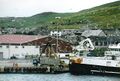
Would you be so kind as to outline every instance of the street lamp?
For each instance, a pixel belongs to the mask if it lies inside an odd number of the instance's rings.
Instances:
[[[58,33],[59,35],[58,30],[58,25],[57,28],[57,37],[56,48],[56,53],[58,53]],[[58,20],[62,18],[60,17],[55,17],[55,19],[59,19]]]

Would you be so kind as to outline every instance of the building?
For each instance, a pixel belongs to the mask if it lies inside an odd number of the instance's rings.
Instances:
[[[86,30],[80,35],[82,36],[78,36],[79,40],[79,41],[83,40],[87,38],[90,38],[96,49],[97,48],[108,48],[109,45],[114,44],[120,43],[120,41],[119,30],[115,30],[117,29],[113,30],[111,29],[105,30],[101,31],[103,30],[97,30],[93,29],[95,30]]]
[[[81,30],[77,29],[64,29],[60,32],[62,32],[62,35],[71,35],[81,33]]]
[[[92,37],[88,37],[90,38],[92,42],[96,49],[97,48],[108,48],[109,45],[116,44],[120,43],[120,37],[118,36],[111,36],[103,37],[105,36],[98,37],[100,36],[90,36]]]
[[[100,36],[98,37],[102,36],[106,36],[104,32],[101,30],[86,30],[80,35],[85,37],[96,36]]]
[[[26,55],[39,55],[40,53],[40,49],[39,51],[40,47],[40,46],[33,45],[29,44],[25,44],[25,43],[35,40],[42,38],[45,38],[43,37],[34,36],[22,35],[0,35],[0,56],[1,60],[3,58],[10,58],[14,56],[18,58],[25,58]]]
[[[51,37],[47,36],[43,36],[29,35],[0,35],[0,56],[1,60],[3,58],[9,58],[13,56],[15,56],[19,58],[25,58],[26,55],[40,55],[40,53],[44,53],[45,51],[46,46],[49,42],[52,46],[54,51],[57,52],[62,52],[60,53],[67,52],[71,52],[72,50],[71,44],[67,42],[62,40],[63,39],[58,39]]]
[[[2,34],[1,30],[0,32],[0,36]]]
[[[59,38],[62,34],[61,31],[51,31],[50,34],[52,36],[59,36]]]
[[[120,36],[120,29],[105,29],[103,30],[107,36]]]
[[[0,59],[7,58],[8,58],[8,59],[13,57],[18,58],[26,58],[28,56],[35,56],[40,54],[40,50],[39,52],[40,47],[35,46],[31,45],[33,46],[27,45],[0,45]]]
[[[2,33],[2,28],[0,26],[0,36]]]

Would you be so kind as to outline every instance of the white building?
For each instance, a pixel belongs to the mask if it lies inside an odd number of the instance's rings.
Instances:
[[[40,47],[39,46],[35,46],[31,45],[33,46],[25,45],[0,45],[0,56],[1,60],[2,58],[6,59],[11,57],[14,56],[18,58],[25,58],[26,55],[39,55],[40,53]]]
[[[40,53],[40,46],[39,45],[30,43],[32,41],[38,40],[45,37],[46,36],[40,36],[26,35],[0,35],[0,59],[7,59],[12,57],[13,56],[17,57],[18,58],[25,58],[26,55],[39,55]]]
[[[50,34],[52,36],[61,36],[63,34],[59,31],[51,31]]]

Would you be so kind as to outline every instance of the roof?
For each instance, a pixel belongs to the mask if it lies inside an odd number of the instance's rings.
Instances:
[[[89,37],[89,38],[94,41],[100,41],[98,42],[103,41],[112,42],[110,43],[115,42],[113,43],[117,42],[115,43],[120,42],[120,36],[105,36],[107,37],[101,36],[93,36]]]
[[[107,36],[120,36],[120,29],[111,29],[105,30],[106,29],[103,30]]]
[[[83,36],[87,37],[94,36],[98,36],[102,33],[106,36],[103,32],[102,30],[86,30],[80,35]]]
[[[31,35],[0,35],[0,43],[5,44],[9,44],[7,43],[12,44],[21,44],[35,40],[46,37],[47,36],[43,36]]]

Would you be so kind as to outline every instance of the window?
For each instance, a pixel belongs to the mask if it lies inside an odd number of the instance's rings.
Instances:
[[[0,45],[0,48],[2,48],[2,45]]]
[[[107,42],[104,42],[104,46],[107,46]]]
[[[101,46],[104,44],[102,42],[98,42],[100,43],[100,47]]]
[[[15,46],[15,48],[18,48],[18,46]]]
[[[23,53],[22,56],[25,56]]]
[[[25,48],[23,45],[22,48]]]
[[[9,48],[9,45],[7,45],[6,48]]]
[[[19,54],[15,54],[15,56],[19,56]]]
[[[98,42],[95,42],[95,46],[98,46]]]
[[[38,46],[35,47],[38,48]]]

